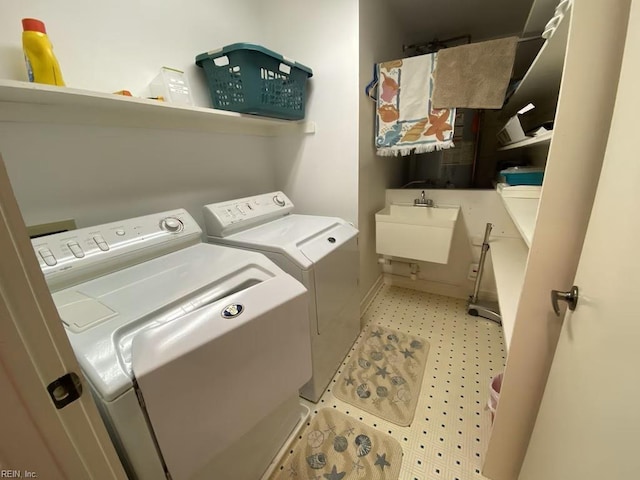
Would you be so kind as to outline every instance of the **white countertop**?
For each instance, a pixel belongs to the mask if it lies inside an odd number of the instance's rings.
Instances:
[[[519,232],[522,236],[527,246],[530,247],[532,240],[536,222],[539,202],[540,198],[524,198],[512,197],[508,190],[497,191],[500,196],[507,211]],[[530,196],[530,192],[526,195]]]
[[[519,238],[493,237],[490,241],[490,252],[492,261],[503,327],[506,348],[508,352],[512,335],[520,296],[524,279],[524,275],[529,251],[523,240]]]

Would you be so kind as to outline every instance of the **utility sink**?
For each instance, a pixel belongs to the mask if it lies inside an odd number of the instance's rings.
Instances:
[[[393,204],[375,214],[376,226],[376,250],[379,254],[444,264],[448,263],[449,254],[455,226],[459,215],[460,206],[438,206],[434,207],[416,206],[409,204]]]

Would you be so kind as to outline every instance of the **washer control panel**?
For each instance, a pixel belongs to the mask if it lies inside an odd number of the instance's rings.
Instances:
[[[288,214],[293,210],[293,204],[284,193],[278,191],[265,194],[206,205],[204,209],[204,215],[207,234],[211,236],[223,237]]]
[[[202,231],[193,218],[184,209],[179,209],[120,221],[102,225],[74,230],[32,239],[32,245],[49,286],[53,291],[153,258],[200,242]]]

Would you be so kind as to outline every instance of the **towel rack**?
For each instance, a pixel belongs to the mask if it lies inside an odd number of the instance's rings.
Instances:
[[[420,43],[409,45],[403,45],[403,52],[410,50],[414,50],[414,55],[419,55],[432,53],[436,52],[442,48],[446,48],[448,47],[471,43],[471,35],[463,35],[461,36],[453,37],[443,40],[439,40],[437,37],[428,42]],[[452,45],[448,45],[453,42],[461,42]],[[464,43],[460,40],[467,40]]]
[[[544,40],[544,38],[542,36],[542,32],[538,33],[537,33],[534,35],[526,37],[521,37],[518,41],[518,43],[522,43],[531,41],[540,40]]]
[[[443,40],[439,40],[437,37],[430,41],[426,42],[409,45],[402,45],[403,52],[410,50],[414,50],[413,55],[419,55],[433,53],[441,49],[471,43],[471,35],[463,35],[461,36],[453,37]],[[526,37],[521,37],[518,41],[518,43],[523,43],[538,40],[544,40],[542,37],[542,32],[536,33]],[[462,40],[466,40],[466,42],[459,42]],[[494,39],[483,39],[486,40],[496,40]],[[449,44],[454,43],[454,46]]]

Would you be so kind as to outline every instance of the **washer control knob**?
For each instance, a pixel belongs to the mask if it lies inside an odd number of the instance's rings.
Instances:
[[[180,220],[174,217],[168,217],[161,220],[160,225],[161,229],[171,233],[176,233],[180,232],[184,229],[184,225]]]
[[[285,202],[281,197],[280,195],[275,195],[273,198],[273,202],[277,205],[281,207],[283,207],[285,206]]]

